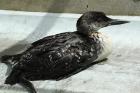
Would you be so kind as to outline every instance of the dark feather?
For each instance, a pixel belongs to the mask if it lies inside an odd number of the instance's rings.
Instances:
[[[68,76],[70,74],[74,73],[83,68],[87,65],[89,65],[85,62],[92,57],[93,56],[94,56],[93,61],[97,58],[96,51],[97,53],[96,49],[90,49],[92,48],[96,48],[96,46],[94,47],[88,46],[96,39],[94,39],[90,42],[89,42],[90,40],[87,42],[85,38],[87,37],[83,37],[75,32],[67,32],[69,33],[64,33],[58,34],[54,36],[50,36],[46,38],[44,38],[38,41],[34,42],[30,48],[21,55],[19,62],[21,63],[17,64],[20,68],[24,70],[24,73],[27,79],[30,80],[44,80],[49,79],[58,80],[59,78],[63,78]],[[95,45],[97,44],[93,44],[93,46]]]

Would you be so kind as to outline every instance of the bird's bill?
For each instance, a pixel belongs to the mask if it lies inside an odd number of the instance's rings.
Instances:
[[[110,25],[118,25],[122,24],[129,23],[129,21],[120,20],[114,19],[113,18],[110,22]]]

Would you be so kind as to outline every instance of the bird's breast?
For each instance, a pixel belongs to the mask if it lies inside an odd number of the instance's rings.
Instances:
[[[109,38],[106,34],[98,32],[98,33],[93,34],[96,39],[97,39],[99,43],[97,44],[101,44],[99,46],[101,47],[100,50],[96,50],[99,51],[100,51],[96,60],[97,61],[98,61],[102,60],[106,58],[111,54],[112,50],[112,43],[111,38]]]

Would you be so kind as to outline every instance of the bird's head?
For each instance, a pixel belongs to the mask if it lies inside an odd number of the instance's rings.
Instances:
[[[78,20],[76,26],[77,26],[77,30],[78,32],[86,35],[90,33],[98,31],[99,29],[107,26],[113,25],[117,25],[121,24],[128,23],[128,21],[123,21],[115,19],[112,19],[108,17],[102,12],[92,11],[91,11],[84,13]]]

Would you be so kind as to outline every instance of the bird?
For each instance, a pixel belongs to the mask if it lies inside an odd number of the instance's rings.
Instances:
[[[78,19],[76,24],[77,30],[72,32],[65,32],[53,35],[48,36],[38,40],[32,43],[31,46],[21,53],[13,55],[3,55],[1,58],[1,62],[6,64],[11,65],[12,69],[10,73],[7,77],[5,81],[5,84],[13,85],[18,84],[22,85],[31,93],[38,93],[31,82],[31,81],[44,80],[52,80],[59,81],[74,75],[92,66],[96,63],[101,62],[107,59],[107,57],[111,54],[112,50],[112,46],[111,39],[106,35],[100,32],[99,29],[112,25],[116,25],[128,23],[128,21],[120,20],[116,19],[112,19],[106,16],[107,15],[103,12],[97,11],[89,11],[84,13]]]

